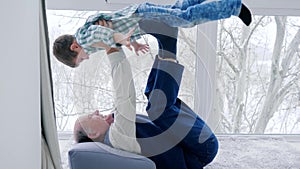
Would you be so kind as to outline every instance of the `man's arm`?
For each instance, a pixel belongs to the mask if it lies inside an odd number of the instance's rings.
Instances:
[[[111,65],[112,72],[111,73],[113,80],[114,93],[114,97],[116,109],[114,116],[114,122],[111,126],[109,135],[111,143],[114,147],[133,152],[137,153],[141,153],[139,145],[136,140],[136,128],[135,124],[136,116],[136,95],[133,80],[131,69],[130,65],[128,61],[125,57],[123,50],[119,49],[119,52],[114,52],[108,55],[109,60]]]

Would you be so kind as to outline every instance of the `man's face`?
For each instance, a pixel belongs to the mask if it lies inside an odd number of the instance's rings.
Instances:
[[[100,115],[98,110],[94,111],[96,112],[86,115],[84,115],[78,118],[78,119],[76,122],[75,127],[80,125],[86,132],[91,139],[96,138],[100,136],[101,135],[105,134],[109,127],[111,123],[109,119],[108,121],[108,116],[103,116],[101,113]]]

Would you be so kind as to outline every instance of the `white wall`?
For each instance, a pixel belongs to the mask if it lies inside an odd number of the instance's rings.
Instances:
[[[0,2],[1,6],[0,15],[1,19],[0,34],[0,47],[1,51],[0,56],[0,128],[0,168],[5,169],[40,169],[40,154],[41,150],[40,145],[40,109],[39,105],[40,101],[39,94],[39,49],[38,10],[39,0],[14,0],[4,1]]]

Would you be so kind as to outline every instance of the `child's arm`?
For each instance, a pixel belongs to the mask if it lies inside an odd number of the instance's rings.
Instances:
[[[107,50],[113,47],[116,47],[116,43],[120,43],[127,46],[130,50],[130,45],[128,45],[127,41],[127,37],[130,37],[134,30],[131,31],[125,35],[118,33],[113,30],[112,23],[104,20],[100,20],[92,24],[87,24],[79,28],[75,34],[77,42],[84,48],[103,48]],[[90,54],[92,53],[87,53]]]
[[[132,51],[134,49],[135,53],[138,55],[139,55],[138,53],[140,50],[143,54],[144,53],[148,52],[149,48],[149,45],[147,44],[141,44],[135,41],[132,41],[131,43],[130,38],[131,36],[135,30],[135,28],[134,28],[131,30],[126,34],[125,35],[121,33],[114,33],[113,37],[116,43],[118,43],[124,45],[130,50]],[[133,49],[131,48],[133,47]],[[131,46],[132,44],[132,47]]]
[[[134,27],[133,29],[132,29],[126,34],[119,33],[117,32],[113,34],[113,38],[115,42],[121,44],[121,45],[125,45],[129,50],[132,50],[131,45],[130,38],[133,33],[134,33],[135,29]]]
[[[84,26],[78,29],[76,33],[76,39],[81,46],[84,47],[91,47],[96,44],[100,42],[107,45],[107,46],[111,47],[115,46],[115,42],[113,38],[113,34],[116,32],[112,29],[104,26],[98,25],[91,25],[87,27]]]
[[[113,40],[117,43],[122,44],[120,45],[125,45],[128,49],[132,50],[131,45],[133,46],[134,50],[138,56],[138,51],[140,51],[143,53],[144,53],[148,52],[149,48],[150,47],[146,44],[141,44],[135,41],[135,38],[133,41],[131,38],[132,34],[137,30],[134,28],[131,30],[126,34],[125,35],[121,33],[114,32],[113,35]],[[95,25],[102,26],[102,27],[109,28],[113,30],[112,22],[110,21],[100,20],[96,22],[95,21]],[[101,48],[108,50],[112,47],[102,41],[101,41],[93,44],[92,43],[92,47]]]
[[[136,28],[131,29],[127,34],[118,33],[113,30],[112,22],[110,21],[100,20],[96,22],[95,21],[94,25],[90,25],[86,30],[84,26],[78,30],[76,34],[79,36],[79,43],[84,47],[103,48],[107,50],[108,50],[113,47],[115,47],[117,43],[123,45],[125,45],[128,49],[132,51],[134,49],[135,53],[138,55],[139,50],[143,53],[144,53],[148,52],[149,48],[150,47],[146,44],[141,44],[135,41],[135,39],[131,39],[133,33],[136,32]]]

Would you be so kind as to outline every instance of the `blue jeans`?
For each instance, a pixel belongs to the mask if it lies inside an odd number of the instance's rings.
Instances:
[[[181,1],[177,0],[177,2],[173,5],[160,5],[148,3],[144,3],[140,4],[136,12],[136,16],[145,19],[149,19],[163,22],[173,27],[192,27],[196,25],[211,21],[228,18],[233,15],[238,16],[240,12],[241,8],[241,0],[219,0],[207,2],[204,0],[185,0]]]

